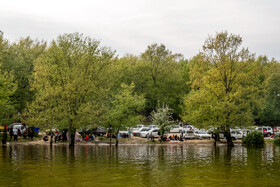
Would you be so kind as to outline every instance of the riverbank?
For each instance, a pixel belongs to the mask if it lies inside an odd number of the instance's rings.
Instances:
[[[147,138],[134,137],[130,137],[132,138],[120,138],[119,141],[119,145],[137,145],[152,144],[150,145],[157,144],[167,145],[170,144],[190,144],[194,145],[199,144],[214,144],[214,140],[210,139],[203,139],[201,140],[195,139],[180,141],[174,141],[162,142],[162,143],[157,139],[155,139],[155,141],[148,140]],[[7,142],[7,145],[13,145],[17,144],[24,145],[49,145],[51,141],[43,141],[41,136],[37,137],[32,140],[25,139],[21,139],[17,142]],[[110,139],[109,139],[105,137],[97,137],[95,141],[76,141],[75,144],[78,145],[110,145]],[[53,145],[64,145],[62,144],[68,145],[68,142],[60,142],[54,143],[53,141]],[[217,144],[226,144],[226,140],[221,139]],[[234,144],[240,144],[243,142],[240,140],[236,140],[235,139]],[[114,145],[116,140],[112,138],[112,145]],[[0,145],[2,145],[1,142]]]

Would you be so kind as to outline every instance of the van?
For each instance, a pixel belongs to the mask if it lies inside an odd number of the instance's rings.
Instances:
[[[22,135],[27,129],[25,128],[28,128],[24,126],[20,123],[15,123],[11,124],[8,128],[8,130],[13,129],[19,129]]]
[[[274,135],[273,130],[271,127],[267,126],[260,126],[262,127],[258,127],[255,129],[261,132],[262,132],[265,137],[270,137],[273,133]]]

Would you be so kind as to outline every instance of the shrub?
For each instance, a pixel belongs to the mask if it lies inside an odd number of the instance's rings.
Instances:
[[[242,140],[242,143],[245,145],[252,146],[263,145],[264,143],[264,138],[262,133],[257,131],[251,131],[253,132],[249,132],[246,137],[245,136]]]
[[[274,144],[279,145],[280,145],[280,138],[276,138],[273,142]]]

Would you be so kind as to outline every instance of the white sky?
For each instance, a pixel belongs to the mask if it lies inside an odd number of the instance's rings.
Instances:
[[[116,51],[121,56],[127,53],[138,55],[145,50],[147,46],[153,43],[162,43],[175,53],[182,53],[187,59],[197,54],[201,48],[208,34],[214,35],[217,32],[225,30],[231,33],[240,34],[243,38],[243,45],[249,48],[249,50],[257,55],[266,55],[270,58],[274,57],[280,61],[280,1],[276,0],[182,0],[70,0],[0,0],[0,28],[4,33],[4,37],[14,42],[21,37],[31,36],[33,38],[44,39],[49,41],[56,38],[60,34],[66,33],[79,32],[101,41],[101,45],[110,47]]]

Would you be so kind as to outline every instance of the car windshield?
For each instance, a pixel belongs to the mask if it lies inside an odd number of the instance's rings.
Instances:
[[[147,128],[143,129],[142,128],[141,132],[144,131],[148,131],[150,129],[145,129]]]

